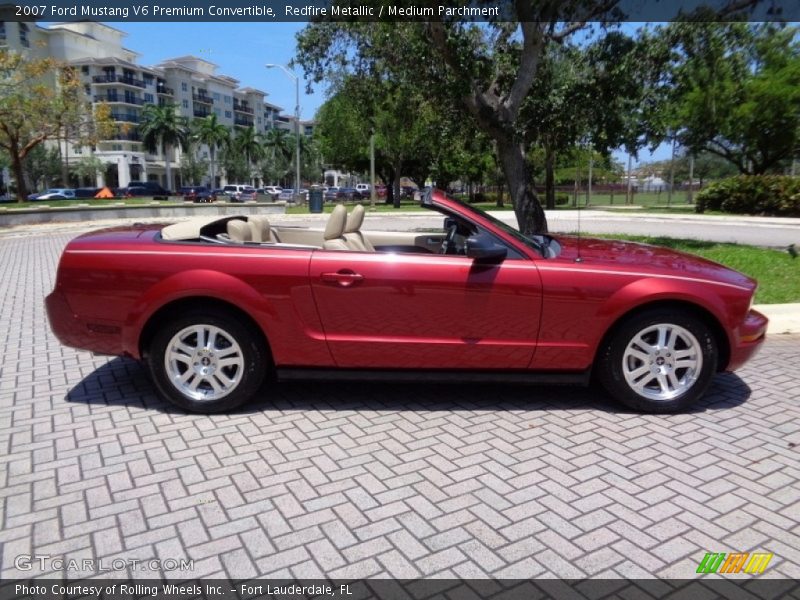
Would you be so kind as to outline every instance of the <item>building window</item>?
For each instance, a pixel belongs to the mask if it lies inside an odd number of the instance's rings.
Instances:
[[[120,144],[112,144],[112,150],[115,151],[121,151],[123,148],[124,147]]]
[[[227,111],[226,109],[225,113],[225,117],[229,119],[232,118],[232,114],[231,111]]]
[[[216,92],[215,91],[212,95],[212,96],[215,101],[219,101],[221,96],[220,93]]]
[[[154,103],[154,98],[153,94],[148,93],[144,93],[144,102],[147,103]]]
[[[182,102],[182,104],[183,108],[187,109],[189,108],[189,104],[187,99],[184,99]]]
[[[5,42],[6,40],[6,32],[5,23],[4,21],[0,21],[0,42]]]
[[[78,145],[74,145],[76,146],[73,146],[73,153],[76,154],[81,154],[82,152],[82,146]]]
[[[81,70],[84,75],[88,75],[90,71],[89,66],[87,65],[83,65],[81,68]]]
[[[259,115],[259,117],[257,117],[257,123],[260,124],[262,123],[262,119]]]
[[[148,86],[153,84],[153,76],[149,74],[144,74],[143,76],[143,80],[146,86],[147,84]]]
[[[86,95],[91,95],[91,86],[87,84],[87,85],[84,86],[84,90]]]
[[[19,23],[19,34],[20,44],[25,47],[30,47],[28,36],[29,31],[29,27],[24,23]]]
[[[232,100],[231,96],[226,96],[228,95],[224,96],[224,103],[227,104],[231,104]]]
[[[188,90],[188,86],[186,82],[182,82],[181,85],[181,89],[183,92],[187,92]]]
[[[221,114],[221,109],[217,108],[214,108],[213,110],[215,115],[218,117],[220,117],[222,113]]]

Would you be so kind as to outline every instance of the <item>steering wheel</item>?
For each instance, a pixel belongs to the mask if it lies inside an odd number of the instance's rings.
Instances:
[[[457,250],[455,242],[455,238],[458,230],[458,225],[454,223],[448,227],[448,230],[446,236],[441,245],[440,254],[447,255],[452,254],[456,254]]]

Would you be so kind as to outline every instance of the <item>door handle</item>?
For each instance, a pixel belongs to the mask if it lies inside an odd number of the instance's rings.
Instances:
[[[426,241],[427,244],[432,245],[437,244],[441,244],[444,238],[444,237],[437,238],[433,238],[429,237]]]
[[[349,287],[363,280],[364,276],[349,270],[343,270],[336,272],[332,272],[322,273],[320,276],[321,280],[326,283],[336,284],[342,287]]]

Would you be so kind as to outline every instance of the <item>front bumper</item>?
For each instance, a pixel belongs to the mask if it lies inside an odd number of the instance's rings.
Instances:
[[[725,370],[730,371],[736,370],[742,366],[755,355],[765,340],[768,322],[767,317],[758,311],[751,309],[742,323],[734,332],[734,343],[732,344],[729,362]]]

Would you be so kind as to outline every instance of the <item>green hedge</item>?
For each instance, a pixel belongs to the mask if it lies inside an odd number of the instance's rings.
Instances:
[[[751,176],[741,175],[713,183],[696,195],[696,212],[702,213],[708,210],[739,214],[782,216],[800,216],[800,178],[774,175],[759,175]]]

